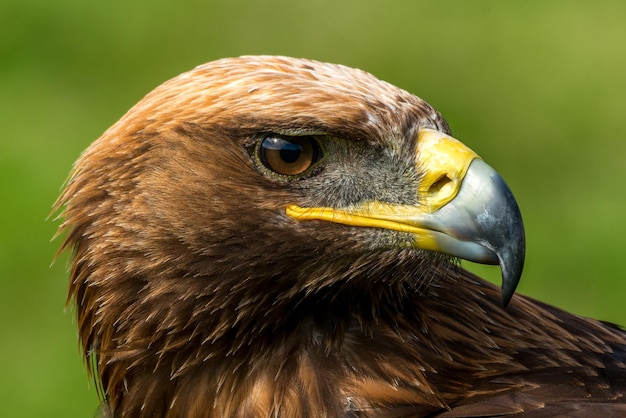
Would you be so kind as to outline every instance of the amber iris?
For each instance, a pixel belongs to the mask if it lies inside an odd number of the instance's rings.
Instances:
[[[291,176],[301,174],[311,167],[313,163],[319,159],[319,146],[313,136],[288,136],[272,134],[267,136],[261,141],[259,151],[259,156],[263,165],[270,170],[278,174]]]

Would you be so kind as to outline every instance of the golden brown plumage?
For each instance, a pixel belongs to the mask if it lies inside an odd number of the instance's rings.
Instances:
[[[397,226],[357,225],[342,220],[299,217],[290,213],[301,208],[327,208],[368,215],[383,203],[385,208],[424,208],[428,193],[437,195],[454,180],[454,175],[439,177],[425,190],[430,161],[421,165],[420,133],[449,130],[441,116],[422,100],[356,69],[311,61],[277,57],[245,57],[211,62],[169,81],[150,93],[86,150],[77,163],[57,206],[63,208],[65,247],[73,252],[70,295],[77,308],[79,333],[85,357],[93,359],[96,378],[101,384],[104,414],[113,417],[333,417],[626,416],[626,334],[614,326],[575,316],[519,295],[504,310],[498,289],[456,266],[437,244],[417,244],[416,234]],[[485,257],[498,257],[505,271],[509,260],[490,248]],[[504,278],[512,293],[521,269],[520,261],[513,279]],[[302,155],[311,157],[300,166]]]

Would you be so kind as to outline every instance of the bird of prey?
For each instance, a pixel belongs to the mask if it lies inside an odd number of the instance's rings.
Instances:
[[[514,292],[522,271],[525,250],[523,224],[518,207],[503,179],[472,150],[453,138],[443,117],[423,100],[358,69],[309,60],[270,56],[249,56],[219,60],[200,66],[158,86],[90,146],[78,160],[57,203],[65,239],[62,248],[71,251],[71,278],[68,298],[76,308],[78,329],[84,356],[90,362],[103,401],[102,414],[108,417],[595,417],[626,416],[626,333],[616,326],[570,314]],[[460,268],[458,259],[501,266],[502,290]]]

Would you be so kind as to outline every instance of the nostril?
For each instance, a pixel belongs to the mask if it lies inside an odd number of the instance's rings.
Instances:
[[[428,189],[428,193],[433,194],[437,194],[448,184],[452,182],[452,178],[451,180],[446,174],[442,174],[437,180],[432,183]]]

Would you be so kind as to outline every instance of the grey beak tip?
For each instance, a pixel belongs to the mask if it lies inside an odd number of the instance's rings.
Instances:
[[[499,255],[502,274],[502,303],[504,308],[507,307],[516,290],[522,274],[525,256],[525,239],[523,233],[523,229],[520,229],[521,236],[517,238],[518,247],[513,251]]]
[[[503,308],[506,308],[510,302],[515,292],[516,284],[512,285],[507,285],[506,282],[503,282],[501,297],[502,295],[502,304]]]

